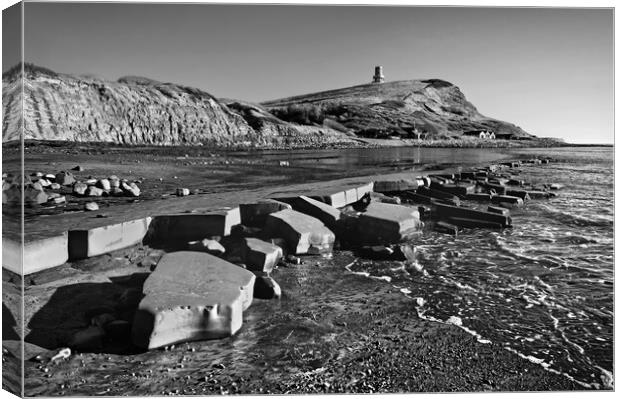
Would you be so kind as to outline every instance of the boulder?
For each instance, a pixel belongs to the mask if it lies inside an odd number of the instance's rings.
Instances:
[[[91,257],[127,247],[142,242],[149,228],[152,219],[148,216],[147,218],[139,219],[106,226],[89,229],[77,229],[69,231],[69,240],[68,245],[70,260]]]
[[[281,289],[277,282],[273,278],[269,276],[257,276],[254,285],[254,298],[263,299],[273,299],[280,298],[282,294]]]
[[[85,195],[91,197],[98,197],[103,195],[104,191],[103,189],[93,186],[88,186],[87,191],[86,189]]]
[[[110,191],[111,187],[111,184],[109,180],[107,179],[101,179],[97,181],[96,186],[100,188],[105,191]]]
[[[90,186],[91,185],[96,185],[98,180],[95,178],[89,177],[86,181],[85,179],[85,183]]]
[[[190,195],[190,190],[186,188],[177,188],[176,191],[176,195],[179,196],[186,196]]]
[[[288,252],[294,254],[314,254],[326,252],[331,252],[335,240],[335,236],[320,220],[305,214],[292,210],[287,209],[268,215],[265,226],[264,232],[267,237],[280,237],[286,239]]]
[[[59,190],[61,187],[61,185],[57,183],[52,183],[51,185],[50,183],[49,189],[55,190]]]
[[[24,204],[28,206],[38,205],[46,203],[48,201],[48,197],[46,193],[42,189],[40,190],[30,186],[26,186],[23,193],[24,197]]]
[[[381,193],[395,193],[408,190],[415,190],[420,186],[417,180],[400,179],[402,180],[383,180],[375,181],[373,191]]]
[[[138,197],[140,194],[140,190],[138,186],[134,183],[133,182],[129,184],[126,182],[121,182],[120,186],[124,193],[129,196]]]
[[[87,184],[80,182],[76,182],[73,186],[73,190],[72,190],[75,195],[85,195],[87,190],[89,186]]]
[[[357,239],[364,243],[393,243],[401,241],[412,236],[417,235],[424,225],[420,220],[418,210],[409,207],[397,205],[380,203],[371,203],[367,208],[365,212],[359,215],[357,226]]]
[[[256,238],[246,238],[243,240],[244,250],[244,262],[249,270],[254,271],[270,273],[273,269],[283,257],[283,250],[278,246],[261,240]]]
[[[266,200],[259,200],[258,202],[252,203],[240,204],[239,207],[241,223],[246,226],[262,227],[264,224],[268,215],[272,213],[287,209],[292,209],[290,204],[271,199]]]
[[[45,177],[48,180],[55,182],[56,182],[56,176],[57,175],[49,173],[51,174],[45,174],[44,178]]]
[[[60,196],[59,194],[59,196],[52,198],[51,201],[56,204],[66,203],[66,197],[64,196]]]
[[[87,211],[95,211],[99,209],[99,207],[97,203],[95,202],[87,202],[86,204],[85,202],[84,209]]]
[[[250,272],[215,256],[198,252],[181,251],[167,254],[163,256],[154,272],[146,279],[143,288],[144,297],[141,301],[135,314],[132,330],[132,339],[135,345],[144,348],[151,349],[182,342],[230,337],[242,327],[243,313],[252,303],[255,276]]]
[[[209,237],[217,236],[222,237],[230,235],[232,227],[240,223],[240,217],[239,208],[208,211],[199,211],[195,213],[181,213],[177,214],[161,215],[154,217],[147,239],[150,243],[184,244],[190,241],[197,241]]]
[[[199,241],[192,241],[188,242],[188,246],[187,247],[189,251],[195,251],[209,253],[214,255],[219,256],[223,255],[226,251],[224,247],[218,241],[209,239],[204,239]]]
[[[120,179],[114,175],[113,175],[108,178],[111,188],[120,188],[120,183],[121,185]]]
[[[110,194],[117,197],[124,196],[124,194],[123,190],[118,187],[112,187]]]
[[[55,182],[61,185],[62,186],[69,186],[75,183],[76,181],[72,173],[68,171],[61,171],[55,175]]]
[[[76,171],[82,171],[84,170],[82,166],[78,165],[76,165],[76,166],[71,169],[71,170]]]
[[[52,184],[49,180],[42,178],[43,179],[39,179],[37,183],[39,183],[40,186],[44,188],[47,187],[51,186]]]

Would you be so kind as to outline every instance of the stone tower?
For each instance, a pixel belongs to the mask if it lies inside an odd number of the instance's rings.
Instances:
[[[375,73],[373,77],[373,83],[383,83],[385,82],[385,78],[383,74],[383,67],[381,66],[375,66]]]

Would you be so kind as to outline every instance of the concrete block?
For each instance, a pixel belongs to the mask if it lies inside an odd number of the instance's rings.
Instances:
[[[283,258],[283,250],[278,246],[261,240],[256,238],[244,238],[244,249],[245,253],[244,260],[248,270],[261,272],[270,273],[277,264]]]
[[[374,243],[392,243],[401,241],[418,233],[422,229],[423,224],[420,220],[418,210],[409,207],[397,205],[381,203],[370,203],[365,212],[359,215],[357,226],[358,238],[361,242],[369,244]]]
[[[151,243],[185,243],[191,241],[198,241],[210,237],[219,236],[221,237],[230,235],[232,226],[240,224],[241,220],[239,208],[210,211],[199,211],[195,213],[181,213],[155,216],[148,233],[147,241]]]
[[[448,221],[450,223],[465,227],[469,227],[475,223],[470,221],[478,221],[479,225],[483,225],[488,222],[489,223],[497,224],[501,227],[511,227],[511,217],[498,214],[460,207],[435,203],[433,211],[434,215],[440,220]]]
[[[375,183],[371,182],[364,185],[360,186],[356,188],[358,200],[362,198],[364,195],[368,194],[373,191],[374,191],[374,184]]]
[[[68,259],[68,233],[66,232],[56,236],[27,242],[24,245],[23,259],[22,254],[21,242],[4,237],[2,241],[2,259],[3,267],[15,273],[22,275],[26,275],[43,270],[64,264]],[[22,267],[22,259],[23,261],[23,270]]]
[[[490,194],[480,193],[470,193],[465,196],[465,199],[468,200],[476,201],[485,202],[491,201],[491,196]]]
[[[508,206],[511,207],[515,207],[522,206],[524,202],[521,198],[515,196],[503,195],[492,196],[491,202],[495,204],[500,204],[504,205],[504,207]]]
[[[333,231],[337,223],[341,216],[341,212],[336,208],[327,204],[305,196],[300,196],[290,201],[290,203],[294,210],[313,217],[321,221],[326,226]]]
[[[383,180],[375,181],[373,186],[375,192],[383,193],[398,192],[410,190],[415,190],[419,187],[418,180],[401,179],[399,180]]]
[[[344,191],[346,204],[349,205],[358,201],[358,197],[357,190],[356,188],[352,188]]]
[[[228,337],[233,335],[242,327],[243,313],[252,303],[255,278],[254,274],[224,260],[205,253],[181,251],[166,254],[161,258],[156,269],[146,280],[143,287],[144,297],[141,301],[135,315],[132,330],[132,341],[139,347],[151,349],[182,342]]]
[[[134,245],[141,242],[147,233],[152,218],[148,217],[146,218],[129,221],[107,226],[99,227],[86,230],[73,230],[69,231],[69,259],[77,259],[95,256]]]
[[[449,184],[445,184],[437,190],[455,195],[459,197],[465,197],[469,194],[474,193],[475,189],[475,185],[461,185]]]
[[[500,215],[509,216],[510,214],[510,210],[502,207],[494,206],[488,206],[488,207],[487,211],[493,213],[502,214]]]
[[[241,204],[239,206],[241,224],[248,226],[262,227],[264,225],[267,215],[276,212],[286,209],[292,209],[291,205],[283,202],[271,199],[264,200],[261,200],[255,203]]]
[[[460,204],[459,198],[456,196],[450,193],[425,187],[420,187],[415,193],[428,197],[449,201],[458,205]]]
[[[335,235],[319,220],[303,213],[292,210],[284,210],[268,215],[264,231],[267,237],[278,238],[282,238],[286,240],[288,252],[294,254],[304,254],[309,253],[313,254],[332,251]]]

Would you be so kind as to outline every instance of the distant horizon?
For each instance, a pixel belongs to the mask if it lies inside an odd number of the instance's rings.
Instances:
[[[123,76],[137,76],[199,88],[217,97],[259,102],[370,83],[374,65],[383,65],[387,81],[441,79],[455,84],[484,116],[516,124],[532,135],[562,139],[573,144],[613,144],[613,9],[430,7],[329,6],[106,3],[25,3],[25,60],[38,66],[69,75],[93,75],[112,82]],[[3,71],[18,63],[10,60],[3,54]]]

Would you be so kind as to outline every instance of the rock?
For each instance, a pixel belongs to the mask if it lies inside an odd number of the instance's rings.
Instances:
[[[179,196],[186,196],[190,195],[190,190],[186,188],[177,188],[176,191],[176,195]]]
[[[226,251],[224,247],[218,241],[209,239],[204,239],[200,241],[192,241],[188,243],[188,250],[193,251],[204,252],[219,256],[223,255]]]
[[[138,186],[134,183],[133,182],[129,184],[125,182],[121,182],[120,186],[124,193],[130,196],[137,197],[140,195],[140,190]]]
[[[357,225],[357,240],[363,243],[393,243],[398,242],[417,234],[422,229],[423,224],[420,220],[418,211],[409,207],[397,205],[378,203],[371,203],[364,213],[360,214]]]
[[[551,183],[553,184],[549,184],[548,186],[550,190],[559,190],[563,188],[563,185],[555,183]]]
[[[85,195],[91,197],[98,197],[103,195],[104,191],[100,188],[93,186],[88,186],[87,191],[86,189]]]
[[[84,171],[83,167],[79,165],[78,165],[74,167],[70,170],[77,171]]]
[[[43,187],[39,181],[37,181],[33,183],[26,186],[27,187],[29,187],[39,191],[44,191],[44,189]]]
[[[92,185],[96,185],[98,180],[94,178],[90,177],[85,181],[86,184],[90,186]]]
[[[248,226],[263,227],[265,223],[267,215],[276,212],[287,209],[292,209],[291,205],[276,200],[269,199],[263,200],[253,203],[240,204],[239,207],[241,222],[241,224]]]
[[[244,256],[244,262],[249,270],[261,272],[270,273],[273,269],[283,257],[283,251],[279,246],[254,238],[246,238],[243,240],[245,253]]]
[[[56,182],[56,176],[57,175],[49,173],[51,174],[45,174],[45,176],[44,176],[47,180],[51,181]]]
[[[375,181],[373,191],[380,193],[395,193],[410,190],[416,190],[419,186],[418,180],[410,180],[402,179],[400,180],[385,180]]]
[[[43,204],[47,202],[49,197],[47,195],[44,191],[28,186],[24,188],[23,196],[24,194],[24,204],[30,206]]]
[[[313,199],[306,196],[299,196],[299,197],[287,200],[294,210],[313,217],[319,220],[333,232],[340,218],[341,213],[338,209],[327,204]]]
[[[402,200],[398,197],[392,197],[385,195],[381,193],[371,193],[370,195],[371,201],[383,203],[400,205]]]
[[[66,203],[66,197],[64,196],[60,196],[59,194],[59,196],[52,198],[51,201],[56,204],[59,204]]]
[[[118,187],[112,187],[110,194],[113,196],[119,197],[124,195],[124,194],[123,190]]]
[[[2,248],[2,266],[15,273],[25,275],[57,266],[61,265],[68,260],[68,235],[66,232],[59,235],[30,241],[25,241],[23,248],[20,242],[15,241],[7,237],[3,237]]]
[[[88,211],[95,211],[99,209],[99,207],[97,203],[95,202],[88,202],[84,204],[84,209]]]
[[[147,232],[151,221],[151,217],[139,219],[106,226],[83,230],[77,229],[69,231],[69,241],[68,246],[70,259],[79,259],[103,254],[114,250],[121,249],[142,242]]]
[[[182,342],[228,337],[236,333],[242,325],[243,313],[252,303],[255,276],[250,272],[207,253],[182,251],[165,254],[154,271],[144,283],[143,292],[144,296],[135,315],[132,330],[132,341],[139,347],[151,349]]]
[[[50,189],[55,190],[59,190],[61,187],[61,185],[57,183],[51,183],[49,187]]]
[[[89,186],[87,184],[80,182],[76,182],[73,186],[73,193],[77,195],[85,195],[87,190]]]
[[[55,176],[55,182],[61,185],[62,186],[68,186],[74,184],[76,180],[75,179],[72,173],[68,171],[64,171],[57,173]]]
[[[487,227],[489,226],[510,227],[512,221],[510,217],[494,213],[486,212],[467,208],[459,207],[436,203],[433,207],[433,214],[440,220],[446,221],[455,225],[465,227]]]
[[[111,189],[111,184],[109,180],[107,179],[101,179],[97,181],[96,185],[99,189],[100,188],[105,191],[110,191]]]
[[[40,186],[44,188],[47,187],[51,186],[52,184],[49,180],[42,178],[44,179],[39,179],[38,184],[39,182]]]
[[[114,175],[113,175],[108,178],[111,188],[120,188],[120,185],[121,183],[118,177]]]
[[[87,350],[98,349],[103,346],[103,340],[105,336],[105,331],[101,327],[95,326],[91,326],[87,328],[82,330],[81,330],[74,334],[69,342],[69,346],[75,349],[80,350]]]
[[[196,213],[184,213],[156,216],[153,220],[147,241],[154,243],[180,244],[185,245],[187,242],[201,240],[207,237],[219,236],[222,237],[230,235],[232,226],[236,225],[240,223],[240,217],[239,208],[227,209],[209,211],[200,211]]]
[[[335,240],[335,236],[320,220],[293,210],[287,209],[268,215],[265,226],[264,232],[267,237],[280,237],[286,239],[288,251],[293,254],[302,254],[309,253],[314,254],[326,252],[331,252]]]
[[[280,298],[282,294],[281,289],[277,282],[271,277],[267,276],[259,276],[255,278],[254,289],[254,298],[265,299],[271,299]]]
[[[52,362],[57,362],[68,358],[71,356],[71,352],[70,348],[63,348],[58,351],[56,355],[52,356],[50,360]]]

